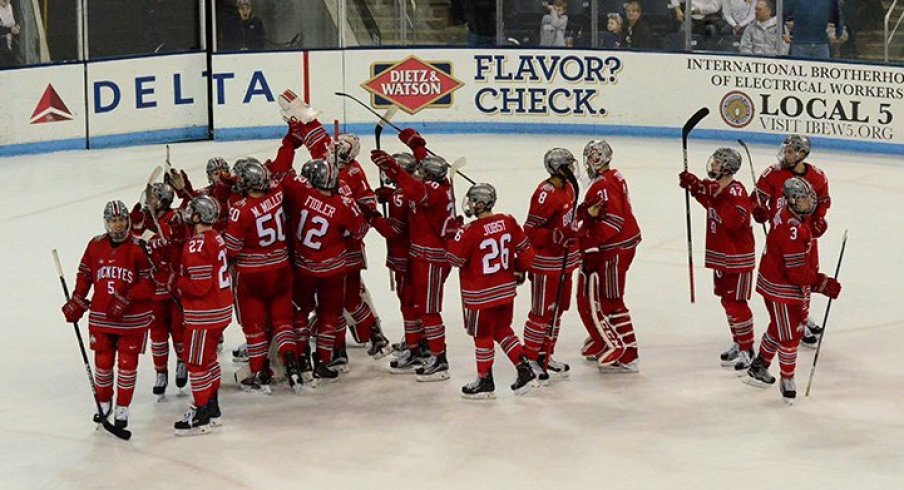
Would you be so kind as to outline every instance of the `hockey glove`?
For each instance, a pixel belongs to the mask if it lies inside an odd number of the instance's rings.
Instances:
[[[302,125],[296,122],[289,121],[287,132],[283,139],[283,144],[289,144],[292,148],[297,149],[304,145],[304,130]]]
[[[520,271],[516,271],[514,274],[516,283],[518,285],[524,284],[526,277],[525,273]]]
[[[67,321],[71,323],[77,322],[89,308],[89,302],[83,297],[77,294],[76,294],[66,303],[62,306],[62,311]]]
[[[383,217],[378,211],[374,209],[369,206],[359,206],[363,216],[368,223],[372,223],[375,219]]]
[[[425,139],[415,130],[410,128],[406,128],[399,133],[399,138],[405,145],[414,150],[425,147],[426,145]]]
[[[681,188],[691,190],[698,185],[699,185],[700,181],[695,175],[686,171],[684,171],[679,174],[679,185]]]
[[[383,170],[388,173],[395,167],[398,165],[395,159],[391,155],[386,152],[382,150],[372,150],[371,155],[371,159],[377,166]]]
[[[577,215],[580,219],[589,220],[593,220],[607,213],[608,201],[602,198],[599,198],[594,200],[586,200],[579,205],[577,209]]]
[[[819,238],[824,235],[827,229],[827,223],[825,219],[821,217],[817,217],[811,222],[811,226],[812,232],[814,238]]]
[[[297,96],[292,90],[286,90],[278,97],[278,103],[280,107],[280,114],[285,121],[290,123],[295,122],[306,124],[317,118],[321,113],[316,110]]]
[[[443,238],[447,240],[453,239],[456,235],[464,226],[464,218],[461,216],[455,216],[448,221]]]
[[[555,228],[552,233],[552,239],[553,243],[560,246],[564,248],[570,248],[576,241],[575,233],[570,226],[564,229],[559,228]]]
[[[817,293],[822,294],[832,299],[837,299],[841,291],[841,284],[836,279],[829,277],[821,273],[817,275],[816,280],[812,286],[812,290]]]
[[[395,189],[390,187],[382,186],[374,190],[376,198],[379,203],[384,204],[390,202],[395,191]]]
[[[117,321],[121,319],[125,311],[129,306],[131,302],[127,297],[118,293],[114,293],[112,303],[107,314],[107,317],[112,320]]]
[[[755,206],[752,211],[752,215],[754,220],[758,223],[766,223],[769,219],[769,213],[767,209],[761,206]]]

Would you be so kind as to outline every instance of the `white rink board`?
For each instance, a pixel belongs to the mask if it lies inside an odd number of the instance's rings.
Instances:
[[[0,84],[3,88],[3,95],[0,99],[0,155],[4,146],[13,145],[23,145],[39,142],[57,142],[78,139],[83,141],[69,141],[77,147],[84,147],[85,132],[84,69],[82,64],[71,64],[0,71]],[[45,92],[51,85],[68,112],[69,119],[63,118],[50,122],[32,124],[32,120]],[[43,150],[61,149],[58,144]],[[63,107],[59,107],[60,112],[64,112]]]

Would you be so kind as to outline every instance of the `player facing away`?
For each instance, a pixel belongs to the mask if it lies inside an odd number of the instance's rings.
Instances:
[[[439,156],[428,154],[425,141],[422,136],[412,129],[404,129],[398,137],[411,149],[419,165],[421,178],[415,178],[403,170],[391,155],[381,150],[373,150],[371,154],[372,161],[385,172],[386,176],[401,188],[409,209],[409,236],[411,244],[408,273],[414,311],[420,322],[406,325],[406,342],[408,350],[390,363],[390,372],[403,373],[414,371],[419,381],[435,381],[449,379],[449,367],[446,354],[445,329],[442,314],[443,288],[450,270],[446,249],[446,241],[454,235],[460,219],[455,217],[450,183],[447,177],[449,164]],[[425,338],[432,355],[424,364],[420,341]]]
[[[517,282],[524,281],[524,271],[530,266],[533,252],[524,232],[511,215],[492,213],[496,200],[496,191],[490,184],[480,183],[470,187],[462,204],[465,214],[477,218],[457,231],[448,248],[449,262],[459,268],[464,321],[467,333],[474,338],[478,378],[461,388],[464,398],[493,398],[495,389],[492,370],[494,359],[494,342],[498,343],[516,369],[517,377],[511,388],[518,396],[538,386],[535,374],[524,355],[522,345],[512,329],[513,311]]]
[[[781,382],[780,389],[783,399],[791,405],[796,397],[796,388],[794,378],[798,347],[803,334],[803,322],[806,317],[811,292],[820,293],[834,299],[840,294],[841,286],[838,281],[819,272],[811,258],[814,249],[810,225],[806,222],[812,218],[818,206],[818,196],[812,185],[802,177],[792,177],[783,184],[783,197],[786,203],[771,220],[772,225],[760,263],[756,289],[763,297],[770,316],[770,323],[761,340],[759,353],[748,370],[744,382],[755,386],[764,387],[775,383],[775,378],[769,373],[768,368],[777,351],[779,356]]]
[[[251,375],[239,382],[244,391],[269,394],[272,374],[267,358],[271,341],[276,344],[278,354],[285,367],[285,374],[291,386],[298,384],[301,376],[296,361],[296,346],[292,323],[292,278],[286,236],[286,217],[283,206],[284,195],[280,188],[271,189],[270,171],[259,161],[253,158],[246,158],[238,177],[238,186],[246,192],[246,197],[236,202],[230,210],[230,218],[224,236],[229,259],[236,261],[236,299],[242,318],[242,328],[247,344]]]
[[[561,316],[569,308],[572,288],[572,273],[581,262],[573,226],[576,189],[572,186],[566,172],[574,176],[576,160],[571,151],[561,148],[553,148],[544,155],[544,167],[550,176],[539,184],[532,196],[524,230],[535,253],[528,275],[531,286],[531,309],[524,328],[524,343],[525,355],[537,370],[538,379],[545,381],[552,375],[558,377],[566,377],[570,369],[567,363],[555,361],[552,357],[559,332]],[[567,252],[567,261],[564,271],[561,266]],[[561,296],[556,297],[561,287]],[[554,304],[561,299],[561,305]]]
[[[578,212],[581,222],[582,271],[579,277],[578,310],[590,336],[582,351],[582,356],[596,358],[601,373],[638,373],[638,348],[630,312],[624,302],[626,276],[635,255],[636,248],[641,241],[641,233],[631,207],[626,180],[617,169],[610,168],[613,151],[606,141],[599,139],[588,142],[584,149],[584,164],[591,182]]]
[[[750,200],[743,184],[733,178],[742,165],[741,155],[735,150],[730,148],[717,148],[707,161],[707,179],[702,180],[692,173],[686,171],[679,173],[679,186],[685,189],[707,210],[705,267],[713,270],[714,294],[719,297],[725,311],[733,343],[720,357],[723,367],[733,367],[737,371],[742,372],[748,368],[753,358],[754,333],[752,312],[748,304],[752,288],[752,272],[755,266],[755,245],[751,223],[751,211]]]
[[[217,345],[223,331],[231,321],[233,310],[233,294],[225,241],[213,227],[219,218],[219,204],[210,196],[202,195],[192,199],[185,213],[185,221],[191,225],[193,234],[183,246],[180,274],[172,280],[183,305],[186,343],[185,356],[192,390],[193,402],[183,419],[174,423],[174,431],[177,436],[201,435],[209,432],[210,428],[219,426],[221,413],[218,401],[218,393],[221,383],[221,370],[217,356]]]
[[[76,283],[71,299],[61,307],[67,322],[77,322],[87,310],[89,318],[90,347],[94,352],[97,398],[103,412],[95,417],[109,417],[113,398],[114,364],[117,368],[114,425],[123,429],[128,426],[130,406],[133,396],[137,374],[138,357],[144,350],[152,317],[149,301],[154,291],[147,257],[138,240],[130,235],[131,224],[128,210],[121,201],[115,200],[105,204],[103,215],[106,233],[95,237],[89,242],[79,264]],[[86,297],[93,287],[91,300]]]
[[[784,182],[791,177],[800,177],[808,181],[816,193],[817,197],[816,209],[807,222],[813,241],[813,250],[811,254],[812,266],[818,270],[819,266],[817,239],[824,235],[827,229],[826,215],[831,204],[827,177],[823,171],[806,161],[811,151],[812,146],[809,138],[801,135],[789,135],[784,139],[777,156],[779,161],[765,170],[758,180],[753,198],[754,205],[753,212],[754,219],[760,223],[768,222],[784,207],[783,188]],[[801,344],[810,348],[815,348],[823,328],[816,324],[808,314],[805,319],[806,327]]]

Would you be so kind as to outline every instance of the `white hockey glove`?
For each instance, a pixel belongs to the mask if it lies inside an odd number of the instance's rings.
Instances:
[[[306,103],[301,99],[292,91],[287,89],[279,96],[278,101],[280,108],[280,113],[283,119],[288,123],[299,122],[306,124],[317,118],[321,113]]]

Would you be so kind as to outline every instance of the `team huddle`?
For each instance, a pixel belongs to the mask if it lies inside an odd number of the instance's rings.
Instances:
[[[104,207],[106,233],[91,239],[79,265],[76,286],[62,313],[73,323],[88,312],[90,346],[94,352],[99,422],[113,414],[115,427],[127,427],[139,360],[149,333],[155,372],[154,395],[163,396],[167,389],[170,342],[176,355],[176,387],[190,384],[193,401],[184,418],[174,423],[175,435],[205,434],[222,424],[219,397],[221,370],[217,355],[224,329],[236,318],[247,342],[233,354],[248,360],[235,377],[243,391],[269,394],[274,380],[283,378],[296,393],[337,381],[348,369],[347,334],[375,360],[393,354],[386,370],[395,374],[413,374],[418,381],[449,380],[442,290],[452,267],[459,268],[464,327],[474,341],[477,378],[460,389],[464,398],[493,398],[495,343],[516,368],[511,390],[518,396],[569,374],[569,365],[554,358],[562,314],[570,307],[573,271],[578,270],[576,305],[588,336],[580,353],[605,373],[638,373],[638,348],[630,311],[624,301],[626,278],[641,238],[622,173],[609,166],[614,152],[604,140],[591,140],[583,149],[583,166],[591,183],[581,200],[577,183],[578,161],[570,151],[555,147],[543,156],[547,176],[534,191],[525,223],[495,210],[496,190],[486,182],[471,185],[460,205],[468,223],[459,214],[451,180],[459,169],[428,149],[424,136],[409,128],[398,135],[410,152],[393,154],[377,149],[369,157],[380,171],[381,186],[373,191],[359,162],[360,142],[354,134],[330,134],[318,120],[319,112],[287,90],[278,101],[288,130],[273,160],[239,159],[230,170],[223,158],[207,162],[208,187],[195,190],[184,172],[170,169],[162,182],[150,183],[142,199],[131,211],[119,200]],[[737,151],[721,147],[709,159],[707,180],[683,171],[679,181],[707,210],[706,267],[714,269],[715,294],[721,298],[733,338],[732,347],[721,355],[723,365],[735,368],[752,385],[774,384],[767,368],[778,351],[783,398],[793,400],[795,359],[800,339],[813,344],[821,331],[807,319],[811,291],[837,298],[841,285],[818,271],[816,241],[826,230],[825,214],[830,204],[826,175],[805,161],[811,147],[805,136],[788,136],[778,162],[761,176],[752,197],[734,177],[742,162]],[[367,265],[363,239],[371,227],[386,239],[388,267],[404,324],[403,341],[392,345],[383,331],[360,274]],[[771,224],[755,287],[770,310],[770,322],[755,356],[752,312],[749,307],[755,262],[752,220]],[[520,339],[513,329],[516,288],[529,280],[531,307]],[[295,172],[295,154],[303,146],[312,157]]]

